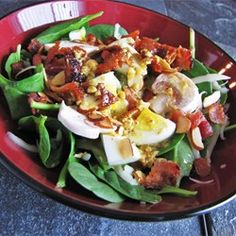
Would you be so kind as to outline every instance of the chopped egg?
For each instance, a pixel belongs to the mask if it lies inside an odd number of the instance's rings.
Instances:
[[[157,114],[146,108],[141,112],[136,121],[134,127],[128,136],[129,136],[130,140],[134,142],[135,144],[139,145],[152,144],[156,144],[161,142],[167,139],[173,135],[176,127],[175,123],[170,120],[163,117]]]
[[[152,90],[154,94],[159,95],[161,94],[163,100],[163,94],[168,99],[167,103],[163,104],[163,106],[167,106],[163,110],[167,111],[173,107],[187,113],[195,110],[199,107],[199,103],[200,95],[197,86],[193,82],[193,81],[183,74],[178,72],[174,72],[176,73],[161,74],[158,76],[152,86]],[[157,111],[161,110],[160,108],[155,106],[155,102],[158,106],[161,104],[157,102],[156,103],[155,99],[159,99],[158,95],[152,102],[151,108],[155,111],[156,109]]]
[[[103,134],[102,137],[103,144],[107,159],[108,163],[113,166],[116,165],[121,165],[138,161],[141,157],[140,151],[139,150],[134,143],[132,143],[130,139],[126,137],[116,136],[107,135]]]
[[[96,139],[98,138],[100,133],[110,133],[114,131],[116,127],[114,127],[114,129],[101,128],[97,126],[96,126],[91,122],[87,120],[86,116],[78,112],[72,108],[66,105],[65,106],[64,100],[61,104],[60,109],[58,115],[58,119],[67,129],[73,133],[86,138],[92,139]]]

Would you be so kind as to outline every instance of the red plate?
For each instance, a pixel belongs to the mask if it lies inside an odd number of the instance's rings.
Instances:
[[[190,198],[184,198],[173,196],[165,196],[162,202],[156,205],[144,204],[129,200],[121,204],[110,204],[100,199],[83,189],[78,185],[71,185],[62,191],[55,188],[58,170],[47,170],[38,161],[11,142],[6,136],[6,131],[15,126],[11,120],[2,94],[0,94],[0,149],[4,156],[0,160],[2,163],[25,182],[34,188],[49,195],[55,199],[71,206],[96,214],[117,218],[147,221],[148,220],[163,220],[195,215],[206,212],[228,201],[234,197],[236,193],[236,160],[235,156],[236,150],[236,135],[231,132],[227,134],[227,140],[223,142],[219,140],[212,156],[213,162],[212,164],[213,172],[209,178],[214,180],[213,184],[201,185],[189,181],[184,185],[190,189],[196,189],[199,193],[196,197]],[[105,1],[70,1],[50,2],[37,5],[19,10],[7,16],[0,21],[0,46],[1,56],[0,61],[14,49],[18,43],[25,42],[45,28],[47,24],[81,15],[94,13],[103,9],[104,15],[92,23],[108,23],[115,24],[117,22],[129,31],[140,29],[143,35],[153,37],[159,37],[162,42],[176,46],[180,44],[187,48],[189,44],[189,31],[188,27],[174,20],[160,14],[144,9],[122,3]],[[231,76],[229,100],[231,104],[236,100],[236,69],[235,62],[223,51],[213,43],[199,33],[196,33],[197,51],[197,58],[209,66],[217,70],[225,69],[225,74]],[[232,123],[236,122],[236,113],[235,106],[231,106],[229,112],[229,116]]]

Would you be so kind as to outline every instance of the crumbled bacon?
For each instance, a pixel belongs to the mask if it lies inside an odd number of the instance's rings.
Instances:
[[[35,67],[36,66],[42,63],[42,58],[40,54],[35,54],[32,59],[32,63]]]
[[[64,70],[65,70],[66,63],[64,58],[57,58],[55,57],[50,63],[46,63],[45,68],[47,74],[51,76],[54,76],[60,72]]]
[[[76,83],[75,82],[71,82],[69,83],[68,83],[64,85],[59,87],[53,86],[50,87],[53,92],[60,93],[69,93],[73,94],[74,97],[76,101],[80,101],[82,100],[84,96],[84,92],[82,88]]]
[[[34,54],[39,52],[40,50],[43,46],[39,41],[36,40],[38,39],[32,39],[30,43],[27,48],[28,51]]]
[[[122,66],[122,65],[127,59],[127,57],[125,53],[120,46],[114,46],[113,47],[103,50],[101,54],[101,58],[103,59],[103,63],[99,64],[98,65],[96,72],[97,75],[102,74],[108,72],[112,70],[115,70]]]
[[[176,185],[178,179],[180,175],[180,170],[179,166],[175,163],[174,162],[163,159],[159,160],[156,160],[149,173],[144,179],[141,183],[143,185],[147,188],[158,189],[162,188],[167,185]]]
[[[102,84],[98,84],[98,86],[97,87],[101,94],[98,99],[100,99],[101,102],[100,103],[98,106],[99,108],[103,108],[108,106],[116,102],[117,100],[117,99],[112,93],[105,89],[105,88]]]
[[[138,101],[133,90],[130,88],[126,87],[125,89],[124,87],[125,96],[126,94],[126,99],[128,102],[128,110],[132,110],[133,108],[137,107],[138,103]]]
[[[225,119],[225,115],[223,106],[219,103],[215,103],[213,104],[207,108],[210,121],[217,124],[224,124]]]

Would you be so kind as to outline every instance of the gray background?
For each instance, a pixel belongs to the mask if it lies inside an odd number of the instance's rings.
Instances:
[[[148,223],[140,223],[123,221],[104,218],[81,212],[63,205],[31,189],[14,176],[0,164],[0,235],[87,235],[137,235],[135,236],[144,235],[202,235],[198,217],[194,217],[186,219],[168,222]],[[174,18],[194,28],[207,36],[214,41],[230,54],[235,60],[236,56],[236,0],[140,0],[136,1],[128,0],[123,1],[146,7]],[[211,212],[210,216],[212,220],[213,234],[225,236],[230,235],[236,235],[236,199],[229,203]],[[0,17],[20,7],[29,5],[38,1],[22,0],[14,1],[0,0]]]

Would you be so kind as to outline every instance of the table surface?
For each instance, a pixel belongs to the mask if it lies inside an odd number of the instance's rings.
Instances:
[[[14,176],[0,164],[0,235],[95,235],[193,235],[203,235],[199,218],[197,217],[167,222],[147,223],[131,222],[109,219],[88,214],[66,206],[51,199],[31,189]],[[142,0],[123,0],[123,1],[155,10],[178,20],[194,28],[208,37],[215,42],[226,51],[236,60],[236,0]],[[212,227],[212,233],[215,235],[236,235],[236,199],[211,212],[208,217]],[[0,0],[0,17],[20,7],[29,5],[39,1],[25,0]]]

